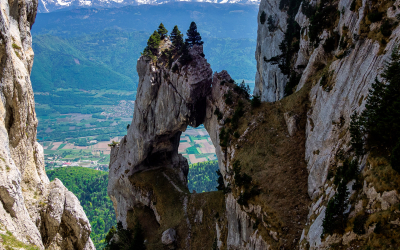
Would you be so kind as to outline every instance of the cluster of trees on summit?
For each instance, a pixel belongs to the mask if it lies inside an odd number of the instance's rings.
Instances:
[[[190,26],[186,33],[187,37],[184,41],[183,35],[176,24],[170,34],[169,38],[173,46],[172,50],[165,52],[171,62],[173,55],[181,55],[180,62],[183,66],[192,60],[189,54],[188,50],[195,45],[202,45],[203,43],[200,33],[197,30],[197,26],[195,22],[191,22]],[[148,56],[153,59],[155,58],[159,51],[159,47],[161,43],[161,41],[168,37],[168,30],[164,26],[162,22],[156,31],[155,30],[148,40],[147,45],[142,54],[143,55]]]

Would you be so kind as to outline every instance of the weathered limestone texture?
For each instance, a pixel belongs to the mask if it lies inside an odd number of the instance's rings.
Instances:
[[[1,1],[0,26],[0,118],[0,196],[0,223],[3,228],[9,231],[19,240],[25,243],[35,245],[42,249],[46,248],[55,249],[95,249],[89,237],[91,230],[89,222],[76,197],[65,188],[59,180],[50,184],[44,166],[43,149],[36,141],[36,130],[38,122],[36,117],[32,86],[30,81],[30,77],[33,61],[32,39],[30,31],[35,19],[38,2],[34,0],[21,1]],[[56,192],[58,186],[62,186],[64,196],[57,197],[58,202],[53,203],[52,193]],[[48,236],[57,236],[59,240],[47,239]],[[69,242],[67,248],[63,248],[64,242]]]
[[[167,67],[161,56],[157,59],[157,63],[143,56],[138,60],[139,86],[136,101],[134,117],[127,136],[122,139],[120,143],[112,148],[110,163],[109,182],[108,191],[117,213],[117,220],[122,222],[124,227],[130,227],[130,214],[135,214],[135,210],[145,209],[149,208],[162,229],[166,227],[158,241],[168,245],[172,244],[171,236],[174,229],[168,226],[174,222],[168,221],[166,211],[168,206],[161,203],[164,198],[160,196],[154,183],[144,183],[139,180],[141,176],[150,176],[162,171],[162,178],[166,178],[172,185],[170,191],[164,190],[172,196],[176,194],[181,196],[181,201],[175,204],[173,209],[178,211],[182,209],[182,219],[187,221],[178,227],[182,229],[177,231],[176,244],[183,249],[195,249],[190,247],[195,245],[198,234],[192,236],[191,232],[209,222],[209,216],[203,208],[193,206],[197,199],[208,199],[202,194],[188,194],[187,185],[188,164],[185,158],[178,154],[179,138],[188,125],[197,126],[203,123],[208,131],[216,148],[222,175],[227,185],[232,177],[227,168],[234,153],[233,148],[224,153],[219,144],[219,136],[222,120],[219,121],[214,113],[218,107],[226,118],[235,111],[225,103],[223,96],[229,91],[233,91],[231,86],[219,84],[223,81],[227,82],[232,79],[225,70],[212,76],[212,71],[209,65],[202,55],[202,46],[196,46],[189,50],[193,60],[188,65],[182,66],[176,58],[171,67]],[[231,249],[266,249],[267,244],[252,226],[254,222],[246,212],[242,211],[234,197],[230,194],[229,202],[225,203],[224,209],[229,211],[229,215],[220,214],[221,219],[215,223],[216,232],[218,236],[217,243],[220,247],[225,246]],[[219,202],[223,202],[223,192],[212,194],[222,198]],[[174,178],[171,172],[179,173],[179,180]],[[177,63],[179,70],[172,70]]]
[[[127,135],[121,141],[118,146],[114,147],[111,153],[109,179],[108,192],[116,207],[117,219],[126,226],[126,219],[127,211],[134,206],[131,195],[131,190],[135,189],[127,178],[136,172],[161,167],[170,167],[178,170],[182,184],[187,185],[188,164],[186,159],[178,153],[178,149],[181,133],[190,125],[196,127],[204,121],[206,96],[210,90],[211,84],[212,71],[205,58],[201,56],[203,51],[202,46],[196,46],[189,50],[194,62],[182,67],[177,59],[170,68],[179,65],[179,71],[174,71],[162,65],[158,65],[145,56],[140,57],[137,64],[137,69],[139,76],[139,82],[135,105],[134,116]]]
[[[260,95],[262,101],[273,102],[282,99],[284,96],[284,89],[288,78],[283,74],[277,65],[272,65],[269,63],[265,62],[264,58],[268,60],[272,57],[281,54],[279,47],[279,45],[284,38],[284,32],[286,31],[287,23],[287,14],[279,9],[280,0],[264,0],[260,2],[259,12],[257,18],[258,22],[257,41],[255,56],[257,63],[257,70],[255,78],[255,84],[254,95]],[[267,22],[261,25],[260,17],[263,12],[266,13],[266,20],[270,17],[274,20],[276,28],[270,32]]]

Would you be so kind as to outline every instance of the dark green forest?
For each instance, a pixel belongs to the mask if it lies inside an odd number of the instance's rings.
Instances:
[[[116,224],[116,219],[114,209],[111,201],[107,194],[108,176],[108,172],[101,171],[80,167],[66,167],[53,170],[47,171],[47,175],[51,181],[56,178],[60,179],[67,188],[77,196],[91,224],[92,228],[91,238],[93,241],[97,249],[103,249],[104,245],[104,239],[110,228]]]
[[[194,189],[198,193],[204,192],[217,191],[218,181],[217,183],[218,176],[216,172],[219,168],[218,165],[218,161],[208,161],[189,165],[188,182],[188,188],[191,193]]]

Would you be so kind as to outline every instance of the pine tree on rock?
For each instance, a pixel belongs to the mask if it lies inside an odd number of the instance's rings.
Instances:
[[[176,24],[174,28],[170,35],[170,39],[173,45],[175,50],[180,51],[182,47],[183,43],[183,35],[178,28],[178,27]]]
[[[182,46],[181,51],[181,56],[179,60],[179,61],[182,65],[186,65],[187,64],[191,61],[192,61],[192,58],[190,54],[189,53],[189,48],[188,44],[184,43]]]
[[[150,50],[151,54],[155,55],[157,54],[161,39],[159,33],[157,31],[153,31],[155,32],[149,37],[145,51],[145,52]]]
[[[160,23],[160,24],[157,31],[160,36],[161,39],[164,39],[168,33],[168,30],[164,27],[163,23]]]
[[[189,38],[186,38],[185,43],[189,46],[187,47],[191,47],[195,45],[199,45],[203,44],[203,41],[200,40],[203,38],[201,38],[200,34],[197,30],[197,26],[195,22],[192,22],[187,32],[187,37]]]

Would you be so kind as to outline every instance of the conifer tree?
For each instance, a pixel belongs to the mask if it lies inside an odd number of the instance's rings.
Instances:
[[[171,31],[170,38],[175,50],[180,51],[182,47],[183,43],[183,35],[178,28],[178,27],[179,26],[175,25],[172,32]]]
[[[160,43],[161,39],[159,33],[156,31],[154,31],[154,32],[150,37],[148,40],[147,44],[147,48],[153,55],[157,53]]]
[[[164,39],[168,33],[168,30],[164,27],[163,23],[160,23],[160,24],[157,31],[160,36],[161,39]]]
[[[185,43],[189,46],[187,47],[191,47],[194,45],[199,45],[203,44],[203,41],[201,41],[202,38],[197,30],[197,26],[195,22],[191,22],[190,26],[187,32],[187,37],[185,41]]]
[[[349,193],[346,184],[346,180],[342,180],[339,185],[337,191],[335,195],[328,203],[325,213],[325,217],[322,224],[323,228],[323,232],[321,236],[322,237],[329,234],[330,235],[336,232],[343,233],[347,222],[347,215],[344,213],[348,206],[348,197]]]
[[[389,152],[393,150],[391,159],[394,169],[400,173],[400,164],[395,155],[400,155],[398,146],[400,143],[400,73],[400,50],[398,46],[393,49],[391,56],[390,61],[386,63],[384,71],[381,76],[383,81],[376,79],[369,93],[365,107],[367,108],[360,115],[354,114],[352,118],[350,133],[352,141],[352,145],[356,150],[357,155],[361,155],[365,153],[363,146],[365,143],[369,148],[376,147],[387,150]]]
[[[179,60],[179,62],[183,65],[185,65],[189,63],[192,59],[191,55],[189,53],[189,49],[187,44],[185,42],[183,45],[182,43],[181,52],[182,54]]]
[[[222,175],[219,169],[216,172],[218,176],[218,183],[217,190],[224,190],[225,188],[225,187]]]

